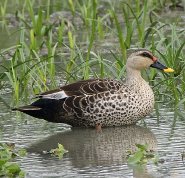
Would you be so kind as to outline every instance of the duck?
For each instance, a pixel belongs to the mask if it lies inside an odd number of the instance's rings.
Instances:
[[[94,127],[99,126],[103,127],[116,126],[129,125],[136,124],[140,120],[144,118],[152,112],[154,107],[154,93],[147,81],[144,80],[141,74],[141,71],[150,67],[158,69],[164,72],[171,72],[175,71],[159,62],[158,58],[153,55],[152,52],[146,49],[136,49],[128,56],[126,63],[126,76],[124,81],[120,81],[112,79],[99,79],[101,78],[84,80],[62,86],[60,88],[42,93],[36,96],[36,101],[28,105],[15,108],[12,110],[22,112],[36,118],[43,119],[51,122],[68,124],[74,127]]]

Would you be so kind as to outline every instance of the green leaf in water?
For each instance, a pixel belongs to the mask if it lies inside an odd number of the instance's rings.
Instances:
[[[137,148],[143,151],[146,151],[148,149],[148,145],[136,144]]]
[[[21,156],[25,155],[26,151],[23,149],[22,149],[18,151],[15,150],[15,144],[9,143],[0,143],[0,178],[1,176],[10,177],[17,177],[15,176],[23,177],[25,176],[23,172],[21,170],[19,164],[18,164],[15,162],[11,162],[13,158],[18,157],[16,156]]]
[[[66,153],[69,151],[65,150],[65,149],[62,144],[59,144],[58,142],[58,148],[52,149],[49,151],[49,153],[59,157],[60,160],[63,156],[65,152]]]
[[[157,154],[156,156],[153,152],[149,151],[148,150],[148,145],[136,144],[137,150],[135,153],[129,152],[127,153],[129,153],[128,160],[128,164],[132,164],[131,165],[135,164],[140,165],[147,164],[149,160],[152,160],[154,164],[157,164],[158,160],[159,160],[157,156]]]
[[[23,157],[27,155],[27,153],[26,149],[21,148],[23,149],[18,150],[18,155],[21,157]]]
[[[20,170],[21,172],[20,166],[16,163],[10,162],[6,162],[2,167],[3,172],[5,172],[5,175],[14,175],[19,174]]]
[[[19,174],[19,178],[24,178],[25,176],[25,172],[24,171],[20,171]]]
[[[131,164],[138,164],[140,162],[144,155],[143,152],[136,152],[136,153],[128,158],[128,163]]]

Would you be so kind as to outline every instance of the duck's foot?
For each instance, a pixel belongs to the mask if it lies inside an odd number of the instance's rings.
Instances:
[[[101,123],[97,123],[95,126],[95,128],[97,132],[101,132],[102,130],[102,124]]]

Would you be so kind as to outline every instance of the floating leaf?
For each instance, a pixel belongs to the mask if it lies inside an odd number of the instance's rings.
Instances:
[[[11,162],[7,162],[3,165],[2,170],[5,170],[3,171],[7,173],[5,174],[14,174],[12,175],[16,174],[20,174],[19,173],[21,170],[18,164],[16,163]]]
[[[137,164],[141,165],[145,164],[150,160],[152,160],[154,164],[157,164],[158,160],[159,160],[157,156],[151,152],[149,151],[148,150],[148,145],[136,144],[137,150],[135,153],[127,152],[129,153],[128,158],[128,164]]]
[[[23,149],[23,148],[19,150],[18,153],[20,157],[23,157],[27,155],[27,153],[26,149]]]
[[[135,154],[128,158],[128,163],[131,164],[136,164],[140,162],[143,157],[143,153],[141,152],[136,152]]]
[[[63,156],[65,152],[66,153],[69,151],[65,150],[65,149],[62,144],[59,144],[58,142],[58,148],[52,149],[49,151],[49,153],[59,157],[60,160]]]
[[[19,178],[24,178],[25,176],[25,172],[24,171],[20,171],[19,174]]]
[[[24,177],[24,173],[21,170],[19,164],[18,164],[15,162],[11,162],[12,159],[16,157],[21,155],[25,155],[26,151],[25,149],[22,149],[18,151],[15,150],[15,144],[9,143],[0,143],[0,176],[9,177],[16,177],[14,176]]]
[[[148,145],[136,144],[137,148],[139,148],[141,150],[145,150],[145,152],[148,148]]]

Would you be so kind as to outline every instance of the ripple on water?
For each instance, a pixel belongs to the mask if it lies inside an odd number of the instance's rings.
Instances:
[[[151,117],[147,117],[146,122],[147,128],[140,126],[123,127],[102,129],[104,130],[98,134],[94,129],[73,129],[63,124],[48,123],[48,122],[30,117],[23,114],[17,115],[4,107],[2,103],[0,103],[0,107],[3,108],[0,112],[0,127],[2,131],[2,141],[13,142],[19,147],[26,147],[28,150],[28,155],[20,160],[21,166],[27,174],[27,177],[91,177],[147,177],[183,177],[185,174],[184,164],[182,160],[182,155],[185,148],[185,122],[177,119],[174,123],[174,114],[170,109],[166,108],[159,110],[160,116],[158,120],[154,112]],[[143,144],[148,143],[151,149],[157,149],[160,157],[166,161],[157,167],[152,164],[148,164],[142,172],[128,167],[126,161],[127,150],[131,149],[135,150],[135,143],[139,143]],[[60,160],[57,158],[50,155],[44,155],[41,151],[56,148],[58,143],[62,143],[69,152]]]

